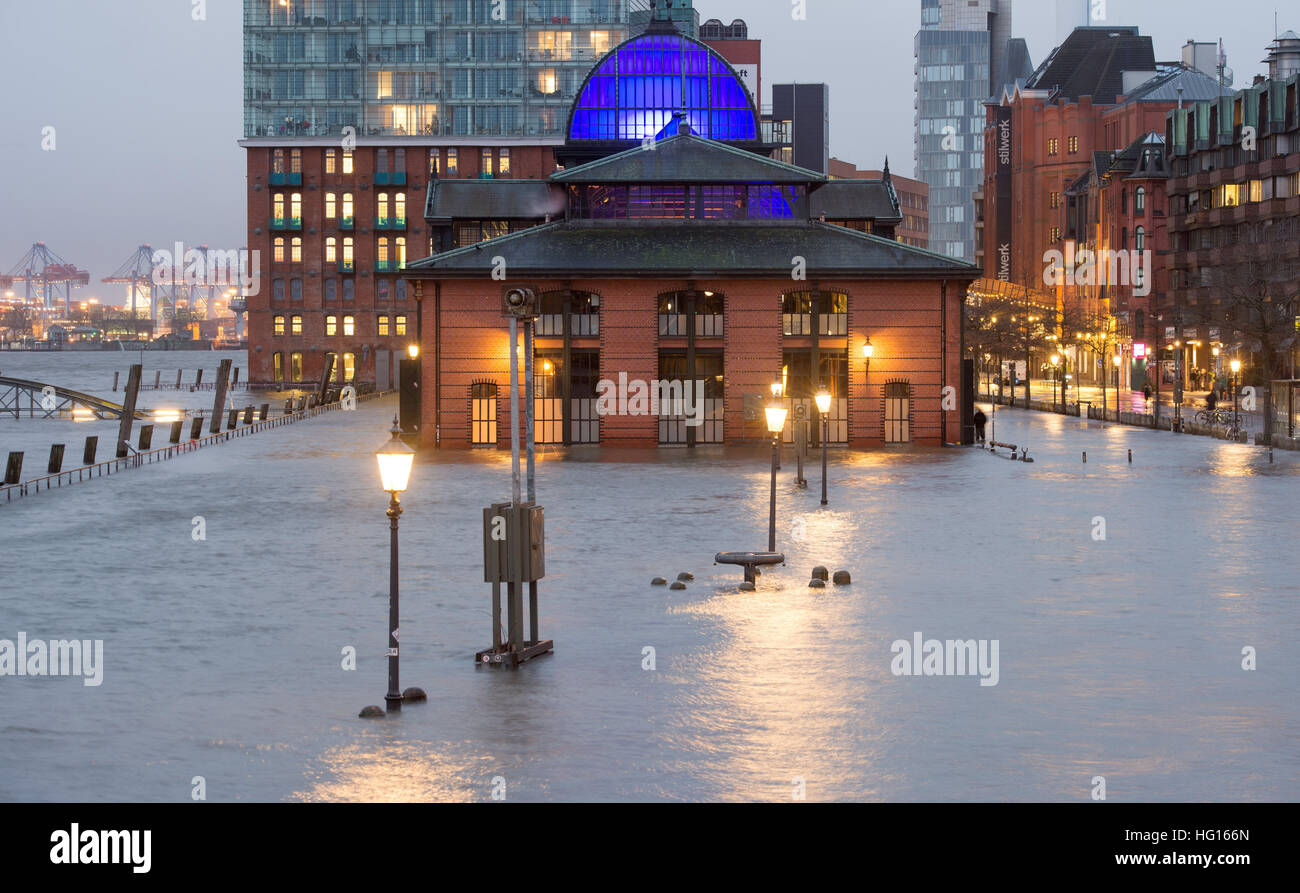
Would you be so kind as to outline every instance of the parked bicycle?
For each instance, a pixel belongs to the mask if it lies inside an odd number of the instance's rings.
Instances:
[[[1221,409],[1217,408],[1213,410],[1207,409],[1200,410],[1194,418],[1198,424],[1204,425],[1226,427],[1233,428],[1234,416],[1232,409]]]

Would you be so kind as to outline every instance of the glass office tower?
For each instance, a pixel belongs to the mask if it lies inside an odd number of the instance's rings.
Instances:
[[[915,40],[916,69],[915,158],[916,177],[930,186],[930,249],[968,262],[974,260],[974,193],[983,179],[984,101],[995,95],[1003,85],[1033,73],[1023,42],[1011,39],[1011,0],[922,0],[922,27]]]
[[[357,136],[562,137],[570,104],[593,63],[628,37],[628,0],[244,0],[245,72],[245,137],[334,137],[353,126]]]

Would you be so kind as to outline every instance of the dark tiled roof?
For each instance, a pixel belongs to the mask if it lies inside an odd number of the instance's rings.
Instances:
[[[1220,87],[1218,80],[1197,70],[1180,66],[1160,71],[1157,75],[1134,89],[1127,97],[1127,101],[1144,102],[1177,102],[1180,98],[1187,102],[1211,101],[1223,96],[1232,96],[1232,89]]]
[[[504,258],[510,279],[535,276],[681,276],[694,277],[734,275],[790,276],[796,256],[805,258],[808,279],[833,275],[900,276],[945,276],[974,280],[981,274],[974,265],[880,237],[817,222],[723,221],[699,222],[667,221],[565,221],[544,225],[417,261],[406,268],[418,278],[470,278],[491,276],[495,257]]]
[[[815,219],[824,214],[828,220],[852,220],[871,219],[883,221],[901,220],[901,215],[888,186],[881,180],[851,180],[847,179],[827,182],[810,193],[810,214]]]
[[[752,152],[690,134],[677,135],[554,174],[551,179],[555,182],[587,184],[610,183],[661,183],[724,182],[791,184],[823,182],[827,179],[823,174],[773,160]]]
[[[1134,27],[1082,27],[1074,30],[1029,79],[1027,86],[1032,89],[1056,90],[1059,99],[1075,101],[1082,96],[1091,96],[1098,104],[1113,104],[1123,89],[1123,71],[1156,71],[1157,67],[1151,37],[1140,36]]]
[[[431,220],[468,219],[544,219],[546,215],[560,216],[565,213],[566,203],[563,191],[545,181],[529,180],[434,180],[429,186],[425,218]]]

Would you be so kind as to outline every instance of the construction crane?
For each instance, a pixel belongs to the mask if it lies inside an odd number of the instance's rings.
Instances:
[[[0,280],[6,289],[19,282],[24,283],[25,301],[30,304],[34,299],[48,309],[56,309],[61,288],[66,316],[70,317],[72,312],[72,290],[87,286],[90,280],[89,273],[70,264],[54,253],[42,242],[38,242],[9,273]]]
[[[150,308],[154,307],[153,294],[153,252],[150,245],[146,244],[140,246],[130,258],[110,276],[101,281],[106,284],[126,284],[130,286],[127,298],[127,307],[130,317],[134,319],[139,308]],[[152,317],[156,323],[156,315],[151,312]]]
[[[201,283],[186,283],[185,278],[185,258],[190,251],[181,246],[166,249],[171,261],[161,264],[155,263],[154,252],[150,244],[140,246],[112,275],[101,280],[106,284],[128,285],[127,308],[133,318],[139,310],[148,310],[151,320],[158,325],[160,314],[168,324],[174,322],[178,309],[184,307],[190,312],[192,318],[200,316],[208,320],[214,318],[217,288],[208,272],[204,272]],[[200,245],[192,251],[206,258],[210,249],[207,245]],[[176,258],[174,253],[179,247],[180,257]],[[180,279],[175,276],[179,269]]]

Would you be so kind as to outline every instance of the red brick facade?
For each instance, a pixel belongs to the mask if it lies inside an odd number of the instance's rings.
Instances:
[[[911,384],[911,443],[935,445],[960,441],[959,403],[944,411],[943,390],[951,386],[954,402],[960,386],[961,307],[968,281],[876,280],[801,282],[793,289],[790,280],[736,279],[726,280],[618,279],[528,283],[541,291],[581,290],[600,295],[600,337],[573,340],[573,347],[600,348],[599,377],[616,381],[620,373],[649,382],[659,377],[659,351],[683,348],[687,339],[659,336],[658,295],[685,290],[713,291],[725,297],[724,336],[714,339],[697,339],[698,348],[721,347],[725,373],[725,442],[757,442],[765,438],[761,420],[745,420],[744,396],[770,394],[770,385],[780,378],[784,350],[808,346],[809,338],[783,336],[781,300],[782,293],[810,289],[848,294],[848,337],[821,337],[820,350],[848,356],[849,445],[859,448],[884,445],[884,385],[899,379]],[[424,445],[466,449],[472,445],[471,386],[488,381],[497,386],[497,447],[508,448],[510,423],[508,325],[500,313],[501,282],[452,280],[418,282],[423,304],[422,352],[423,433]],[[659,443],[655,416],[608,415],[600,420],[600,443],[607,446],[654,447]],[[868,336],[874,348],[869,381],[862,348]],[[538,338],[537,350],[559,348],[562,339]]]

